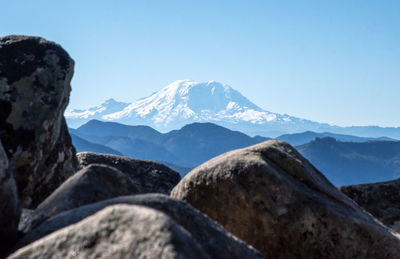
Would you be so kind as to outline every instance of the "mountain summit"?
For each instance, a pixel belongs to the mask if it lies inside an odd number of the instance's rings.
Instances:
[[[132,103],[124,103],[110,99],[101,105],[84,110],[70,110],[65,113],[69,127],[75,128],[93,119],[105,121],[112,121],[130,125],[148,125],[160,131],[165,132],[183,127],[184,125],[196,122],[208,122],[215,123],[233,130],[238,130],[250,135],[259,135],[274,137],[287,133],[297,133],[306,131],[323,132],[329,132],[367,137],[380,137],[384,136],[400,139],[400,128],[361,127],[339,127],[267,111],[254,104],[240,93],[229,86],[215,81],[203,82],[198,82],[190,80],[178,80],[145,98],[140,99]]]
[[[146,98],[142,98],[130,104],[117,102],[111,98],[102,105],[85,110],[75,110],[69,111],[65,114],[71,127],[77,126],[91,119],[98,119],[106,121],[113,121],[131,125],[135,125],[142,124],[151,126],[162,131],[167,131],[178,128],[190,123],[197,122],[214,122],[231,128],[243,130],[249,132],[247,129],[252,129],[255,134],[258,128],[263,132],[267,130],[281,132],[287,132],[287,130],[281,130],[282,126],[291,124],[291,128],[296,125],[306,123],[317,124],[310,121],[300,119],[286,115],[282,115],[264,110],[250,101],[240,93],[229,86],[215,81],[203,82],[198,82],[190,80],[179,80],[170,84]],[[270,126],[265,128],[266,124]]]
[[[69,127],[77,128],[78,127],[93,119],[102,120],[104,115],[120,111],[130,104],[128,103],[119,102],[113,99],[108,99],[102,104],[85,110],[79,109],[67,110],[64,114],[67,120]]]
[[[232,123],[247,122],[253,124],[263,124],[274,120],[289,121],[292,119],[288,116],[283,116],[265,111],[251,102],[241,94],[229,86],[214,81],[210,81],[206,83],[201,83],[189,80],[180,80],[174,82],[148,97],[137,101],[129,105],[120,111],[103,116],[104,120],[116,121],[128,124],[137,124],[144,123],[148,125],[152,125],[160,129],[167,130],[174,129],[193,122],[215,122]]]

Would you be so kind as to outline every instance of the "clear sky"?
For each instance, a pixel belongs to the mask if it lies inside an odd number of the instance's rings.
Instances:
[[[70,53],[76,63],[75,73],[72,85],[73,89],[69,108],[85,108],[99,104],[109,98],[130,102],[149,95],[177,79],[191,79],[199,81],[215,80],[230,85],[261,107],[271,111],[338,125],[367,125],[400,126],[400,0],[340,0],[330,1],[314,0],[294,1],[241,0],[218,1],[162,0],[157,1],[67,0],[11,0],[1,2],[0,35],[15,34],[39,35],[59,43]]]

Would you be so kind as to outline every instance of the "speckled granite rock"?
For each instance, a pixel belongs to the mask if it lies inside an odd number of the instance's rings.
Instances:
[[[76,223],[87,217],[88,217],[109,206],[117,204],[127,204],[145,206],[163,212],[188,231],[191,235],[212,258],[262,258],[262,255],[257,251],[232,235],[215,222],[188,204],[178,200],[173,199],[163,194],[144,194],[138,195],[119,197],[80,207],[60,214],[44,222],[36,228],[24,236],[19,242],[16,248],[25,246],[35,241],[60,229]]]
[[[316,169],[289,144],[279,141],[269,141],[257,145],[227,153],[215,158],[192,170],[171,192],[171,196],[186,201],[224,226],[227,230],[262,252],[266,258],[397,258],[400,253],[400,240],[385,227],[338,190]]]
[[[20,210],[18,205],[18,201],[16,185],[11,167],[10,166],[6,155],[0,141],[0,259],[2,256],[2,254],[6,252],[11,248],[17,237],[18,225],[20,214]]]
[[[129,205],[115,205],[107,208],[93,215],[78,223],[62,229],[19,250],[10,256],[9,259],[18,258],[39,258],[43,259],[50,258],[163,258],[210,258],[193,237],[184,229],[163,213],[146,207]]]
[[[7,36],[0,39],[0,137],[14,172],[19,194],[19,198],[23,206],[29,208],[34,208],[64,181],[76,171],[77,165],[75,150],[72,145],[63,114],[69,100],[69,94],[71,90],[70,83],[73,73],[74,62],[64,50],[58,45],[39,37],[17,36]]]
[[[126,195],[139,194],[139,190],[129,177],[112,167],[104,165],[92,164],[82,169],[72,176],[60,186],[47,198],[40,204],[34,212],[31,221],[26,222],[22,231],[26,232],[47,219],[64,211],[70,210],[81,206],[116,197]]]
[[[374,183],[370,184],[364,184],[347,186],[343,186],[339,188],[342,192],[355,201],[359,205],[383,223],[394,230],[400,233],[400,178],[392,181]]]
[[[158,193],[169,194],[173,187],[180,181],[181,177],[177,172],[160,163],[152,161],[139,160],[127,157],[121,156],[103,154],[88,152],[82,152],[77,154],[80,166],[84,167],[94,163],[97,164],[103,164],[114,167],[116,168],[129,177],[140,189],[140,193]]]

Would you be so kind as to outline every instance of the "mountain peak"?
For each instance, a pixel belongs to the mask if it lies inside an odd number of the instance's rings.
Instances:
[[[112,99],[107,100],[105,103],[93,109],[89,109],[84,112],[76,113],[74,117],[70,114],[66,114],[66,118],[77,118],[81,115],[96,115],[96,117],[85,116],[84,119],[99,119],[107,121],[113,121],[133,125],[143,124],[151,126],[161,131],[167,131],[179,128],[187,124],[195,122],[209,122],[216,123],[227,126],[232,125],[234,129],[237,124],[240,129],[244,125],[253,131],[255,126],[261,127],[266,124],[286,124],[291,123],[298,118],[277,114],[264,110],[250,101],[239,92],[228,85],[213,80],[204,82],[200,82],[187,79],[174,81],[158,91],[145,98],[142,98],[130,104],[120,103]],[[103,107],[115,107],[118,106],[118,109],[106,109]]]
[[[212,81],[204,82],[200,82],[192,80],[186,80],[188,79],[184,80],[178,80],[168,85],[159,91],[153,94],[157,94],[161,92],[169,92],[173,94],[177,94],[182,96],[185,95],[189,94],[190,91],[210,91],[212,95],[213,94],[217,91],[230,91],[233,89],[229,86],[213,80]]]
[[[263,110],[251,102],[240,93],[229,86],[215,81],[199,82],[192,80],[178,80],[168,85],[159,91],[146,98],[141,99],[131,104],[121,111],[111,114],[105,115],[102,119],[109,120],[113,120],[130,124],[136,124],[143,120],[157,128],[165,128],[169,129],[179,127],[192,122],[217,122],[223,120],[228,120],[235,123],[242,121],[250,121],[254,123],[258,123],[275,119],[279,116]]]
[[[119,102],[112,98],[108,99],[103,103],[103,105],[107,105],[112,104],[119,103]]]

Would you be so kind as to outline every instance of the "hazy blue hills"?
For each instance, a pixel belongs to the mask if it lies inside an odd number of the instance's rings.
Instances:
[[[234,149],[242,148],[262,142],[270,139],[261,136],[251,137],[240,132],[231,130],[211,123],[193,123],[167,133],[161,133],[148,126],[130,126],[117,123],[92,120],[75,130],[69,129],[73,135],[73,142],[78,151],[88,151],[104,153],[113,153],[118,152],[124,155],[140,159],[159,161],[178,171],[183,175],[191,169],[216,156]],[[304,132],[304,133],[283,135],[277,138],[290,143],[294,146],[332,181],[336,185],[363,183],[390,180],[400,175],[400,142],[393,141],[389,138],[369,138],[329,133]],[[107,147],[114,152],[108,152]]]
[[[301,153],[315,165],[319,170],[323,172],[328,179],[336,185],[344,185],[384,181],[400,177],[400,142],[388,141],[373,141],[361,143],[342,142],[330,137],[319,138],[309,143],[296,147],[300,153]]]
[[[301,133],[287,134],[282,135],[276,138],[277,139],[284,141],[294,146],[302,145],[314,140],[317,138],[331,137],[337,140],[344,142],[359,142],[357,143],[372,141],[397,141],[396,139],[385,137],[380,137],[376,138],[370,137],[360,137],[351,135],[337,134],[328,132],[322,133],[318,133],[310,131],[306,131]]]
[[[73,133],[91,142],[103,145],[119,151],[125,155],[134,157],[140,159],[154,160],[162,162],[166,162],[188,168],[194,167],[220,154],[234,149],[246,147],[255,144],[259,143],[268,139],[260,136],[252,137],[237,131],[233,131],[215,124],[209,123],[195,123],[187,125],[179,130],[175,130],[163,134],[147,126],[131,126],[110,122],[105,122],[93,120],[73,131]],[[78,151],[84,151],[78,146]]]
[[[111,148],[106,146],[90,142],[72,133],[71,134],[71,138],[74,145],[77,148],[78,152],[87,151],[92,152],[109,154],[122,155],[122,153]]]
[[[151,127],[141,125],[135,126],[131,126],[113,122],[105,122],[97,120],[91,120],[74,131],[78,133],[78,134],[85,135],[90,138],[91,137],[106,137],[113,136],[128,137],[132,139],[141,139],[147,141],[156,142],[160,142],[163,136],[164,135]]]

